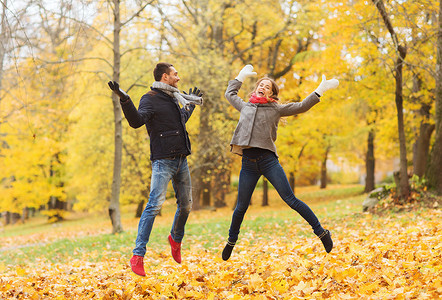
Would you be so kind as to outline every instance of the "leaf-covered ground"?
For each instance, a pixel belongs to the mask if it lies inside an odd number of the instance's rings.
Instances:
[[[440,210],[426,210],[422,212],[410,212],[380,218],[366,213],[328,221],[328,227],[332,230],[335,248],[327,255],[316,237],[299,235],[299,226],[291,222],[266,224],[263,231],[245,231],[228,263],[221,260],[221,253],[224,243],[209,233],[208,238],[215,238],[214,245],[208,248],[203,246],[204,236],[190,235],[185,239],[186,246],[183,250],[183,262],[180,266],[171,258],[166,240],[149,249],[145,257],[146,278],[138,277],[131,272],[128,263],[131,247],[121,248],[129,251],[110,250],[105,247],[91,252],[84,252],[74,257],[66,256],[53,263],[43,256],[23,265],[0,264],[0,299],[89,299],[93,298],[112,299],[439,299],[442,294],[442,231],[441,224],[442,214]],[[265,232],[281,232],[268,237]]]

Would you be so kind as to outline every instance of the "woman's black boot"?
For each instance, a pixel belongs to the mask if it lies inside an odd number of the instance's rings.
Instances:
[[[321,240],[324,246],[327,253],[328,253],[332,250],[333,246],[333,242],[331,238],[331,234],[330,234],[329,230],[324,230],[324,231],[319,237]]]
[[[226,261],[230,258],[233,248],[235,245],[235,243],[233,243],[228,240],[228,241],[222,253],[222,258],[225,262]]]

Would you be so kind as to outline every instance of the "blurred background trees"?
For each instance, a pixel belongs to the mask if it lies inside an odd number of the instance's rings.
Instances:
[[[175,65],[181,78],[179,86],[183,91],[197,85],[204,93],[204,105],[197,108],[188,123],[193,152],[189,159],[192,175],[194,208],[225,206],[225,195],[231,190],[240,168],[240,158],[230,153],[229,141],[240,115],[223,98],[227,82],[235,77],[244,64],[253,64],[259,76],[267,75],[275,78],[281,89],[281,102],[301,101],[317,87],[322,74],[341,80],[338,89],[328,92],[309,113],[282,119],[278,133],[278,154],[292,186],[317,184],[324,189],[328,183],[364,183],[366,193],[386,176],[376,170],[384,161],[398,161],[388,170],[400,171],[397,184],[401,201],[408,201],[408,178],[414,174],[429,182],[429,188],[441,194],[441,77],[440,66],[441,48],[440,1],[311,1],[273,0],[257,1],[168,0],[146,1],[137,0],[79,1],[20,1],[0,0],[0,208],[6,225],[41,209],[51,221],[62,220],[68,210],[105,212],[110,214],[114,233],[123,230],[119,221],[119,206],[132,204],[138,217],[148,198],[150,170],[148,135],[144,127],[133,131],[122,118],[118,101],[107,88],[107,81],[116,80],[130,95],[136,105],[153,81],[152,70],[158,61],[168,61]],[[257,77],[244,82],[240,96],[246,99]]]

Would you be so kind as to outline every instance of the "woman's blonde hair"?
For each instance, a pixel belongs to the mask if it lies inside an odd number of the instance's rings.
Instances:
[[[272,98],[272,99],[277,101],[279,100],[278,96],[279,92],[279,88],[276,82],[272,78],[266,77],[262,77],[264,78],[260,78],[255,84],[255,86],[252,92],[248,95],[249,97],[250,98],[253,93],[255,93],[260,83],[264,80],[269,80],[272,84],[272,95],[269,97]]]

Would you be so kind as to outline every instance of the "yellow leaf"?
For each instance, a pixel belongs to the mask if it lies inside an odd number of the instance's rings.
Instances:
[[[381,276],[389,285],[392,285],[393,283],[391,279],[387,276],[384,274]]]
[[[375,291],[379,288],[377,283],[373,282],[372,282],[365,284],[361,285],[361,286],[359,290],[364,294],[370,294]]]
[[[18,267],[16,269],[16,274],[19,276],[25,276],[26,274],[26,270],[22,268]]]
[[[210,292],[207,298],[207,300],[214,300],[215,298],[215,293],[211,292]]]
[[[249,284],[252,290],[256,290],[257,289],[262,285],[263,281],[263,279],[257,274],[255,273],[250,276]]]
[[[275,290],[276,290],[281,294],[287,291],[289,287],[289,286],[286,280],[284,279],[277,279],[271,283],[271,287]]]

